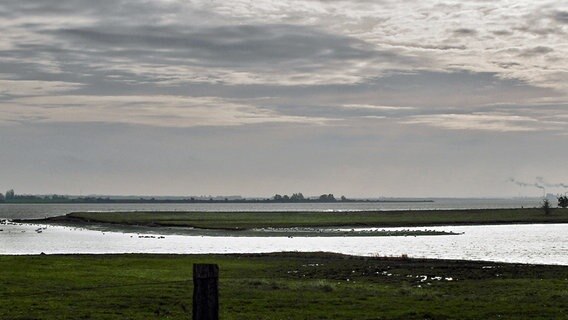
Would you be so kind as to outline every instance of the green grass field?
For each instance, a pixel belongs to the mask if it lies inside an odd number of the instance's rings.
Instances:
[[[220,267],[220,312],[223,319],[568,319],[568,267],[556,266],[540,266],[459,261],[365,258],[316,253],[279,253],[281,254],[229,256],[145,255],[0,256],[0,319],[191,319],[192,293],[192,263],[217,263]]]
[[[543,210],[536,208],[525,209],[503,209],[403,211],[345,212],[105,212],[86,212],[72,213],[65,216],[46,219],[53,222],[80,223],[106,223],[130,225],[190,227],[208,229],[244,229],[273,227],[278,228],[301,227],[336,227],[340,226],[355,227],[399,227],[474,224],[540,223],[568,223],[568,210],[562,209],[556,209],[550,214],[545,214]]]

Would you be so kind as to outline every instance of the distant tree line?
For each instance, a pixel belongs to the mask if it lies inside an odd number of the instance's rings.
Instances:
[[[52,194],[54,195],[42,195],[16,194],[12,188],[4,193],[0,193],[0,202],[7,203],[297,203],[304,202],[308,203],[335,202],[432,202],[432,200],[389,200],[349,199],[344,196],[337,198],[332,194],[323,194],[319,196],[311,197],[306,197],[301,193],[294,193],[290,196],[277,194],[270,198],[264,198],[250,199],[238,197],[226,198],[228,197],[174,197],[170,198],[166,197],[137,197],[103,196],[71,196]],[[568,205],[568,198],[565,198],[566,207]],[[560,201],[559,197],[559,206],[562,206]]]
[[[277,202],[327,202],[346,201],[350,201],[345,196],[341,196],[340,199],[336,199],[333,194],[323,194],[318,197],[312,198],[307,198],[301,193],[295,193],[290,196],[277,194],[272,197],[272,201]]]
[[[37,195],[29,195],[23,194],[25,195],[16,194],[14,190],[12,189],[6,191],[5,194],[0,193],[0,202],[67,202],[71,200],[67,196],[57,195],[56,194],[52,195],[39,196]]]
[[[301,193],[294,193],[290,196],[277,194],[271,198],[259,199],[230,199],[226,198],[220,199],[215,199],[211,197],[207,199],[197,199],[193,197],[178,199],[167,199],[162,198],[156,199],[153,197],[144,198],[144,197],[129,199],[119,198],[86,196],[84,197],[73,197],[55,194],[51,195],[40,195],[16,194],[14,190],[10,189],[4,194],[0,193],[0,202],[29,203],[208,203],[219,203],[223,202],[238,203],[259,203],[282,202],[334,202],[341,201],[346,202],[355,200],[350,200],[343,196],[338,199],[332,194],[325,194],[315,197],[306,197]]]

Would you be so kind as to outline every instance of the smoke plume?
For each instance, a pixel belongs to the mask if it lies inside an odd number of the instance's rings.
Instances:
[[[568,184],[562,183],[552,183],[547,181],[542,177],[536,177],[534,182],[526,182],[517,180],[513,178],[510,178],[509,181],[521,187],[530,187],[537,188],[543,190],[547,188],[561,188],[568,189]]]

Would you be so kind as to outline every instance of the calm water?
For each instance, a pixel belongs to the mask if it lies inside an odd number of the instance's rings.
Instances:
[[[358,211],[381,210],[399,210],[410,209],[415,210],[438,209],[456,209],[507,208],[534,207],[538,206],[540,199],[434,199],[434,202],[414,203],[309,203],[283,204],[279,203],[265,204],[0,204],[0,218],[16,219],[39,218],[62,215],[72,212],[83,211],[319,211],[323,212],[330,211]]]
[[[39,225],[20,224],[0,225],[0,254],[38,254],[42,252],[52,254],[95,253],[248,253],[290,251],[325,251],[356,255],[398,256],[405,254],[414,257],[478,260],[509,262],[568,265],[568,224],[428,227],[429,230],[450,231],[464,234],[447,236],[392,237],[253,237],[207,236],[189,233],[183,234],[155,234],[160,231],[137,229],[124,232]],[[24,205],[0,204],[0,218],[37,218],[60,215],[77,211],[319,211],[323,212],[337,211],[454,209],[535,207],[539,205],[538,199],[437,199],[429,203],[336,203],[300,204],[77,204]],[[408,228],[414,230],[424,230],[424,228]],[[389,228],[396,231],[401,228]]]
[[[427,229],[464,233],[460,235],[408,237],[263,237],[232,237],[220,236],[216,237],[164,234],[162,239],[156,234],[147,234],[132,232],[113,232],[54,226],[28,225],[0,225],[0,254],[38,254],[42,252],[49,254],[80,253],[177,253],[181,254],[208,253],[250,253],[288,251],[322,251],[369,256],[398,256],[406,254],[412,257],[477,260],[526,263],[568,265],[568,224],[534,224],[530,225],[462,226],[431,227]],[[45,228],[40,234],[35,231],[40,227]],[[407,228],[420,231],[425,228]],[[396,231],[402,228],[389,228]]]

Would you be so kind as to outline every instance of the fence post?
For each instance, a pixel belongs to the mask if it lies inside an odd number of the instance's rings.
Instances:
[[[218,291],[218,283],[219,269],[217,264],[193,264],[193,281],[194,285],[193,296],[193,320],[218,320],[219,316]]]

